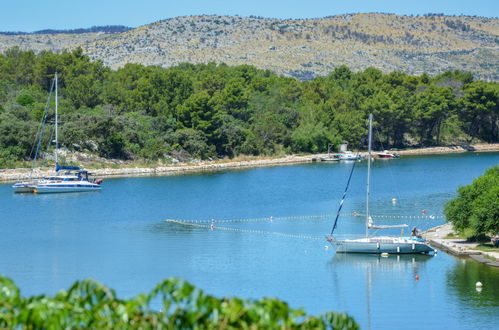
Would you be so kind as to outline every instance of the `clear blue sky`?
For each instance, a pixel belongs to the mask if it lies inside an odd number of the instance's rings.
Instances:
[[[163,19],[187,15],[210,14],[248,16],[252,15],[276,18],[312,18],[349,13],[370,12],[381,12],[410,15],[410,14],[441,13],[452,15],[473,15],[489,17],[499,17],[499,0],[312,0],[243,0],[172,0],[0,0],[0,31],[21,31],[30,32],[43,29],[65,29],[82,28],[100,25],[124,25],[134,27],[151,23]]]

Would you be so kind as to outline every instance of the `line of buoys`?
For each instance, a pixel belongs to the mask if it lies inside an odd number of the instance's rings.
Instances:
[[[302,216],[288,217],[273,217],[273,216],[262,218],[235,219],[225,219],[215,220],[219,223],[248,222],[267,221],[275,222],[274,221],[294,220],[317,219],[326,219],[331,218],[336,216],[336,214],[325,214],[321,215]],[[445,216],[431,215],[416,216],[406,215],[369,215],[373,218],[389,218],[404,219],[402,218],[411,219],[431,219],[442,218]],[[186,223],[211,223],[213,219],[206,220],[194,219],[189,220],[185,219],[167,219],[166,221],[172,220],[181,222]],[[362,217],[366,215],[355,211],[351,213],[347,213],[339,214],[342,216],[347,216]],[[423,214],[425,214],[426,210],[422,210]]]
[[[223,227],[215,226],[214,223],[207,225],[199,224],[195,223],[185,222],[169,219],[168,218],[167,222],[194,227],[220,230],[228,231],[247,232],[261,234],[279,236],[284,237],[304,239],[317,240],[321,240],[324,238],[322,237],[311,236],[291,234],[286,233],[274,232],[258,230],[246,229],[239,228]]]

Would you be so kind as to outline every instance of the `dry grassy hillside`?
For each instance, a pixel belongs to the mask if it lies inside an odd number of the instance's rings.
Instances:
[[[24,49],[60,51],[65,48],[82,47],[91,58],[101,60],[107,65],[116,68],[130,62],[151,65],[170,66],[183,62],[200,63],[211,62],[224,62],[230,65],[247,64],[304,79],[327,74],[336,66],[344,64],[355,70],[361,70],[371,66],[387,71],[401,70],[413,74],[425,72],[436,74],[452,68],[473,72],[477,78],[499,80],[499,20],[494,18],[441,16],[437,15],[418,17],[401,16],[390,14],[348,14],[317,19],[299,20],[286,20],[255,18],[245,18],[237,16],[201,16],[179,17],[161,21],[118,34],[46,35],[20,36],[0,36],[0,52],[17,44]]]

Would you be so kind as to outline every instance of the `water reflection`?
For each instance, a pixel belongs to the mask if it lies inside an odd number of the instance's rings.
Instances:
[[[459,299],[461,303],[464,303],[466,308],[472,308],[479,313],[490,313],[490,309],[484,309],[481,307],[488,306],[499,307],[499,281],[496,280],[499,278],[499,268],[484,265],[471,259],[462,259],[457,263],[446,273],[448,287],[453,291],[452,293]],[[476,284],[479,280],[483,285],[482,290],[476,290]],[[499,312],[496,308],[495,313]]]
[[[417,282],[426,265],[426,262],[433,258],[431,255],[393,255],[383,256],[376,254],[350,254],[336,253],[329,263],[329,266],[334,270],[332,273],[338,296],[347,295],[353,295],[357,296],[357,304],[365,306],[364,312],[359,316],[355,316],[363,327],[369,329],[377,329],[383,324],[387,325],[387,320],[391,320],[397,322],[398,318],[391,315],[391,310],[390,306],[391,302],[399,299],[396,288],[405,287],[411,283]],[[346,292],[342,292],[340,282],[345,280],[345,273],[349,279],[357,288]]]
[[[368,269],[373,272],[400,271],[404,271],[411,270],[415,275],[419,273],[421,267],[423,267],[426,261],[433,257],[430,255],[416,254],[412,255],[408,254],[396,255],[389,255],[385,257],[378,254],[363,254],[341,253],[336,253],[330,263],[335,264],[347,263],[357,269]]]

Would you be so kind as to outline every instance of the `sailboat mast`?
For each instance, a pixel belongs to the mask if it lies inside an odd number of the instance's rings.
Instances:
[[[369,114],[369,124],[368,145],[368,170],[367,175],[366,208],[366,237],[368,237],[369,219],[370,216],[369,211],[370,189],[371,173],[371,155],[372,133],[372,114]]]
[[[56,71],[55,76],[55,159],[56,167],[57,169],[58,161],[58,75]]]

